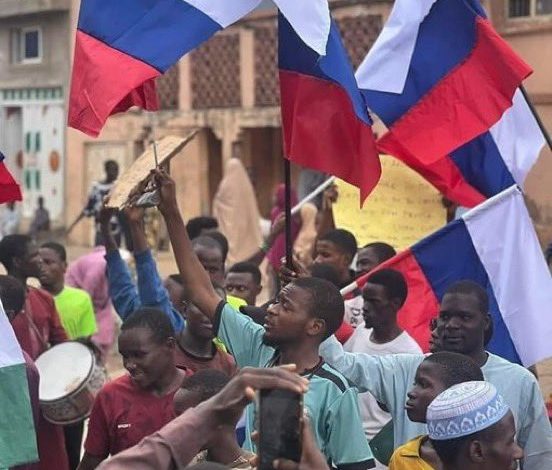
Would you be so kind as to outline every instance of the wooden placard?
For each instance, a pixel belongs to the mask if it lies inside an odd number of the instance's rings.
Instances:
[[[113,208],[122,209],[127,205],[130,193],[147,179],[150,174],[151,170],[155,168],[155,160],[153,144],[139,157],[133,163],[116,181],[110,193],[106,206]],[[184,137],[169,135],[156,142],[157,151],[157,155],[159,166],[170,161],[177,154],[194,138],[198,131],[197,128]]]

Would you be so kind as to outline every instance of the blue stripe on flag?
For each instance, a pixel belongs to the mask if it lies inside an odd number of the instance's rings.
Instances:
[[[474,47],[476,42],[475,12],[467,6],[464,0],[438,0],[431,9],[429,14],[420,26],[417,39],[404,89],[402,94],[389,93],[377,91],[361,90],[370,109],[378,115],[387,126],[391,125],[403,115],[437,84],[466,58]]]
[[[182,0],[82,0],[78,28],[82,31],[116,49],[148,64],[163,73],[184,55],[222,29],[221,25],[204,13]]]
[[[469,279],[479,284],[485,288],[489,297],[490,314],[493,320],[494,328],[493,338],[486,348],[491,352],[515,363],[522,363],[515,348],[508,330],[504,322],[486,271],[478,256],[463,220],[459,219],[449,224],[442,229],[413,246],[412,251],[440,303],[447,289],[453,282]]]

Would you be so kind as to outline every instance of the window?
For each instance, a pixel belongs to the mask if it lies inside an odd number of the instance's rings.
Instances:
[[[552,0],[537,0],[536,3],[536,14],[539,15],[548,15],[552,14]]]
[[[509,18],[525,17],[530,16],[531,12],[531,0],[509,0]]]
[[[12,29],[11,34],[11,43],[12,63],[39,63],[42,59],[42,32],[40,28],[35,27]]]

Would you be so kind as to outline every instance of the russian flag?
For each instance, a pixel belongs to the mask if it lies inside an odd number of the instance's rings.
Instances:
[[[362,201],[366,198],[380,178],[381,168],[371,126],[372,122],[367,110],[366,104],[359,90],[336,24],[332,19],[326,50],[326,56],[322,56],[304,44],[285,18],[279,14],[279,57],[282,124],[286,157],[298,164],[334,175],[360,188]],[[317,22],[316,15],[311,15],[310,21]]]
[[[523,187],[526,176],[538,158],[545,141],[544,137],[521,91],[517,89],[513,99],[513,106],[506,111],[500,120],[484,133],[450,153],[445,158],[426,165],[418,160],[396,141],[378,142],[380,152],[390,154],[398,158],[423,176],[446,197],[464,207],[473,207],[514,184]]]
[[[520,189],[515,185],[490,199],[383,264],[377,270],[385,267],[400,270],[406,278],[409,290],[406,302],[399,314],[399,323],[420,345],[424,351],[428,351],[430,334],[429,322],[438,315],[439,304],[447,288],[456,281],[470,279],[486,288],[490,302],[490,311],[494,324],[494,333],[487,350],[508,360],[529,366],[552,355],[552,317],[550,309],[552,302],[552,279],[541,250]],[[367,273],[346,289],[361,287],[366,283]]]
[[[0,151],[0,203],[4,203],[14,201],[22,201],[22,196],[20,187],[15,181],[13,177],[6,167],[4,163],[5,156]]]
[[[217,0],[82,0],[76,36],[69,109],[69,125],[92,136],[97,136],[110,115],[124,111],[134,105],[149,110],[158,110],[154,79],[164,73],[184,55],[225,27],[241,18],[259,4],[261,0],[243,0],[237,1]]]
[[[382,33],[357,71],[357,80],[370,109],[380,117],[390,130],[379,140],[385,145],[399,144],[423,164],[430,164],[450,154],[459,147],[485,132],[500,119],[505,110],[511,106],[514,93],[521,83],[531,72],[530,67],[517,56],[510,47],[492,28],[478,0],[397,0]]]

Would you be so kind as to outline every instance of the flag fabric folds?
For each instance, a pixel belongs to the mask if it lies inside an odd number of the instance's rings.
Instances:
[[[22,201],[22,196],[20,187],[15,181],[13,177],[6,167],[4,163],[5,156],[0,152],[0,203],[4,203],[14,201]]]
[[[0,302],[0,400],[2,404],[0,408],[0,468],[8,468],[21,464],[38,461],[38,454],[27,380],[24,356],[2,306]]]
[[[297,164],[334,175],[360,188],[362,202],[379,181],[381,169],[371,126],[372,122],[357,84],[336,23],[332,21],[324,57],[305,45],[285,18],[279,14],[279,59],[282,124],[286,157]]]
[[[422,175],[441,192],[444,196],[462,206],[472,207],[515,184],[523,186],[526,176],[538,158],[545,141],[536,121],[521,91],[517,90],[513,99],[513,106],[506,111],[500,120],[484,133],[450,153],[445,158],[430,164],[423,164],[396,141],[379,142],[378,147],[382,153],[388,153],[398,158]]]
[[[390,130],[379,140],[386,145],[400,144],[422,164],[431,164],[448,155],[457,148],[488,130],[512,104],[513,95],[521,83],[531,72],[530,67],[517,56],[510,47],[494,30],[477,0],[425,0],[414,2],[407,0],[397,0],[382,34],[357,71],[357,80],[370,109],[380,117]],[[396,61],[406,61],[408,67],[404,64],[397,65]]]
[[[490,314],[493,318],[494,334],[486,349],[508,360],[529,366],[552,355],[552,320],[549,307],[552,303],[552,279],[546,264],[520,190],[514,185],[468,212],[460,219],[454,221],[383,264],[377,270],[385,267],[400,270],[405,277],[409,290],[406,302],[399,314],[399,322],[416,340],[424,350],[428,350],[430,334],[429,322],[438,315],[439,304],[447,288],[456,281],[468,279],[475,281],[486,289],[490,302]],[[358,279],[354,286],[360,287],[366,283],[367,274]]]
[[[126,110],[132,106],[139,106],[148,110],[156,110],[158,106],[154,79],[166,71],[184,55],[220,30],[237,20],[256,6],[260,0],[241,0],[235,3],[223,0],[82,0],[76,37],[69,110],[69,125],[92,136],[97,136],[109,115]]]

